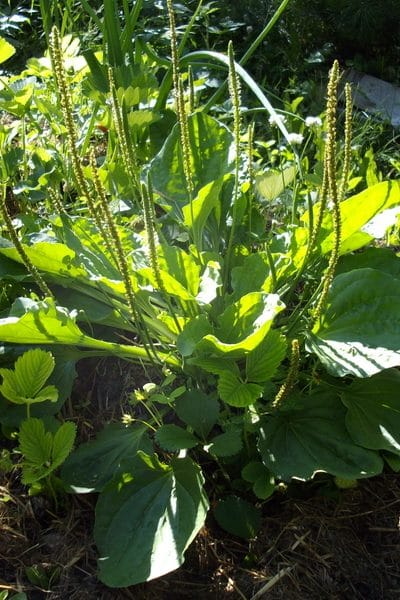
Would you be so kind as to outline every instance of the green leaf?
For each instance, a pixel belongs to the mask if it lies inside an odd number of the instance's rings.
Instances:
[[[169,424],[159,427],[155,435],[155,437],[160,447],[171,452],[183,449],[187,449],[195,447],[199,442],[198,438],[185,429],[173,424]]]
[[[245,539],[251,539],[255,537],[261,525],[261,511],[251,504],[235,496],[231,496],[226,499],[218,503],[214,511],[214,516],[219,525],[226,531],[232,534]]]
[[[43,478],[52,470],[51,465],[53,438],[51,432],[46,432],[44,424],[40,419],[31,418],[24,421],[21,425],[19,435],[20,450],[24,457],[22,476],[22,482],[25,484],[31,484]]]
[[[395,278],[400,279],[400,257],[390,248],[380,248],[372,247],[360,252],[343,256],[340,259],[336,269],[336,275],[366,267],[378,270],[390,274]]]
[[[82,444],[67,458],[61,470],[61,479],[77,493],[99,492],[103,490],[106,484],[110,482],[113,478],[123,472],[124,466],[132,461],[136,456],[138,449],[148,453],[152,452],[152,445],[148,436],[146,426],[139,424],[129,427],[122,426],[118,424],[110,424],[100,431],[95,440]]]
[[[400,456],[396,454],[394,454],[387,452],[383,452],[382,454],[384,459],[389,466],[394,472],[399,473],[400,471]]]
[[[177,350],[185,357],[191,356],[197,345],[204,336],[212,332],[212,327],[206,315],[201,314],[188,321],[179,334],[176,341]]]
[[[52,434],[45,431],[45,427],[43,422],[41,419],[33,418],[25,420],[21,425],[19,435],[19,439],[20,449],[26,460],[39,466],[51,460],[52,444]]]
[[[183,563],[185,551],[203,525],[208,508],[208,500],[203,488],[203,478],[200,468],[188,458],[172,458],[170,466],[160,463],[156,456],[149,457],[140,453],[140,457],[136,461],[131,472],[116,478],[100,495],[97,503],[94,535],[101,557],[99,561],[100,580],[110,587],[125,587],[153,579],[176,569]]]
[[[220,264],[215,261],[209,261],[200,279],[199,291],[196,297],[196,301],[200,304],[209,304],[217,297],[218,291],[222,285],[221,271]]]
[[[194,358],[187,360],[188,364],[193,366],[198,367],[209,373],[217,375],[221,375],[226,372],[230,372],[235,376],[240,376],[240,370],[236,362],[232,359],[228,357],[224,356],[216,357],[211,356],[209,357]]]
[[[357,377],[369,377],[384,369],[400,365],[400,280],[386,273],[374,269],[364,268],[338,275],[333,282],[327,300],[327,307],[320,323],[315,326],[312,333],[308,335],[308,349],[316,354],[329,372],[337,377],[351,374]]]
[[[260,345],[247,355],[246,360],[246,376],[249,381],[257,383],[264,383],[273,377],[278,367],[285,357],[287,348],[286,338],[276,330],[270,330],[265,338]]]
[[[249,293],[262,290],[267,292],[271,290],[264,288],[269,279],[271,271],[270,270],[267,253],[261,251],[249,255],[245,257],[242,265],[232,269],[232,274],[231,278],[232,282],[232,287],[234,292],[233,297],[237,299]]]
[[[75,440],[77,428],[75,424],[71,422],[64,422],[54,435],[52,449],[52,468],[55,469],[63,463],[72,450]]]
[[[38,348],[29,350],[17,359],[14,369],[17,382],[20,393],[26,397],[34,398],[42,388],[53,371],[55,366],[55,362],[51,353]]]
[[[290,166],[278,171],[269,170],[265,173],[259,174],[256,175],[255,186],[258,193],[264,198],[269,201],[275,200],[291,183],[294,179],[296,175],[296,169],[294,166]]]
[[[346,479],[356,479],[374,476],[382,471],[382,461],[378,454],[355,444],[345,426],[345,409],[339,398],[321,388],[308,397],[297,396],[291,399],[295,408],[278,411],[262,420],[258,447],[263,462],[268,469],[280,479],[287,481],[294,478],[305,480],[312,478],[315,473],[322,471]]]
[[[223,433],[213,438],[210,443],[203,448],[213,456],[224,457],[232,456],[240,452],[243,446],[242,439],[241,430],[237,428],[233,427]]]
[[[275,480],[269,470],[259,461],[250,461],[242,470],[242,478],[247,481],[253,484],[253,491],[259,499],[265,500],[273,494],[275,490]]]
[[[55,347],[52,353],[55,357],[56,366],[49,379],[50,389],[44,390],[46,396],[50,396],[49,400],[43,401],[41,394],[37,397],[41,399],[40,403],[31,403],[31,416],[39,418],[49,415],[53,415],[58,413],[62,407],[64,402],[70,395],[76,374],[75,366],[76,360],[85,356],[84,352],[75,349]],[[26,418],[26,405],[21,403],[17,404],[11,403],[6,400],[0,394],[0,422],[11,427],[19,427],[20,423]],[[54,394],[58,389],[58,399],[56,403],[54,400]]]
[[[201,240],[206,222],[211,212],[219,207],[221,189],[227,177],[223,177],[214,181],[212,181],[200,189],[197,195],[190,204],[185,205],[182,210],[183,214],[183,219],[184,225],[193,231],[193,239],[201,241]]]
[[[180,420],[193,429],[202,439],[206,438],[217,421],[219,413],[219,402],[211,396],[204,393],[199,390],[192,390],[187,392],[178,398],[175,403],[175,411]]]
[[[44,301],[32,303],[25,314],[19,317],[11,316],[0,320],[0,341],[12,343],[77,345],[106,352],[135,360],[148,360],[147,352],[143,347],[124,345],[95,339],[83,333],[75,322],[76,312],[70,312],[66,309],[55,305],[54,301],[49,298]],[[159,358],[171,365],[171,358],[159,352]],[[172,363],[176,362],[172,357]]]
[[[1,394],[10,401],[18,404],[25,403],[27,404],[36,403],[48,400],[56,402],[58,398],[58,392],[54,385],[41,389],[53,371],[55,364],[54,359],[50,352],[46,352],[40,349],[33,349],[27,351],[15,361],[14,371],[7,369],[0,369],[0,374],[3,378],[3,382],[0,388]]]
[[[220,326],[216,332],[217,336],[207,334],[197,346],[202,350],[209,350],[238,358],[255,349],[262,341],[270,329],[275,316],[285,308],[278,295],[254,292],[246,295],[225,310],[219,320]]]
[[[257,399],[261,397],[263,392],[264,387],[253,383],[246,383],[240,380],[241,379],[230,372],[224,372],[219,376],[218,387],[218,392],[221,399],[230,406],[241,407],[246,407],[255,403]]]
[[[400,181],[387,181],[379,183],[368,188],[360,193],[349,198],[341,203],[341,252],[343,253],[347,241],[352,235],[357,233],[374,217],[381,212],[387,209],[400,204]],[[326,253],[332,250],[334,243],[333,227],[331,214],[328,211],[324,216],[321,230],[317,241],[321,243],[321,247],[322,253]],[[370,240],[370,236],[362,236],[358,245],[347,246],[346,251],[354,250],[359,248]],[[308,221],[308,213],[306,212],[301,219]]]
[[[10,57],[14,55],[16,51],[14,47],[1,36],[0,37],[0,63],[7,61]]]
[[[340,397],[347,408],[346,426],[354,442],[366,448],[380,450],[387,450],[394,454],[400,455],[400,371],[393,369],[389,369],[370,378],[353,382]]]
[[[229,129],[213,118],[200,111],[188,117],[188,124],[190,143],[190,156],[192,176],[194,188],[194,197],[208,184],[219,180],[230,171],[233,165],[233,155],[231,151],[233,137]],[[180,129],[178,123],[172,130],[160,152],[153,160],[150,167],[150,173],[155,191],[173,208],[177,215],[181,215],[181,210],[188,202],[187,184],[183,168]],[[209,206],[203,208],[196,204],[196,213],[195,226],[199,227]]]

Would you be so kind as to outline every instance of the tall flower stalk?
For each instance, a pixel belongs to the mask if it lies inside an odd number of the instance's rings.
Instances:
[[[232,219],[227,249],[225,264],[224,287],[227,289],[234,238],[236,233],[239,192],[240,151],[240,143],[241,115],[240,110],[241,106],[240,85],[239,79],[236,73],[233,46],[230,40],[228,47],[229,69],[228,83],[233,112],[233,125],[235,152],[235,161],[234,186],[232,204]]]
[[[337,157],[336,152],[337,118],[337,92],[339,77],[339,63],[335,61],[330,73],[327,92],[327,136],[324,160],[324,180],[322,193],[329,203],[332,217],[333,231],[333,246],[326,271],[323,278],[321,293],[316,307],[313,312],[313,319],[315,323],[320,317],[325,305],[330,286],[333,280],[336,267],[339,256],[341,240],[341,218],[340,205],[341,197],[344,193],[344,187],[349,168],[350,144],[349,144],[351,124],[349,102],[346,111],[346,138],[345,142],[346,154],[344,171],[341,184],[338,189],[336,174]],[[322,221],[322,205],[321,207],[318,221]]]

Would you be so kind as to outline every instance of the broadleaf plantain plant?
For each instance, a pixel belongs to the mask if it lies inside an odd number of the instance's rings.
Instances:
[[[93,440],[75,450],[62,466],[62,478],[72,492],[99,492],[94,536],[99,550],[99,577],[110,587],[127,586],[157,577],[181,565],[187,548],[205,521],[210,497],[217,502],[216,519],[230,531],[248,538],[256,533],[260,505],[270,497],[279,481],[308,480],[321,470],[341,479],[359,479],[380,473],[384,458],[400,455],[397,396],[400,337],[397,302],[400,295],[399,257],[373,245],[373,236],[364,229],[378,214],[400,204],[400,183],[384,181],[347,198],[346,188],[350,171],[351,97],[347,87],[344,159],[339,161],[336,111],[339,68],[335,62],[329,78],[325,153],[309,179],[310,157],[298,154],[282,121],[258,87],[234,59],[232,45],[227,56],[200,52],[187,55],[177,51],[172,4],[169,0],[173,89],[168,104],[154,109],[157,93],[155,74],[166,65],[143,52],[135,54],[134,84],[123,88],[111,65],[106,92],[93,91],[91,70],[75,57],[69,73],[64,69],[62,41],[54,29],[51,52],[62,112],[70,112],[61,131],[52,124],[48,106],[38,97],[37,106],[58,136],[47,141],[61,167],[49,194],[39,181],[44,198],[34,224],[13,221],[9,206],[23,202],[30,207],[29,193],[21,198],[15,177],[2,159],[4,234],[0,244],[1,279],[24,286],[30,299],[17,302],[0,322],[0,340],[7,345],[31,344],[78,349],[79,357],[109,354],[158,367],[161,378],[133,394],[131,414],[125,415],[123,424],[110,424]],[[279,170],[255,164],[257,136],[245,134],[238,76],[252,87],[267,113],[277,122],[287,142],[280,155]],[[192,61],[191,88],[199,61],[213,58],[228,67],[232,127],[209,114],[184,86],[186,65]],[[291,199],[289,207],[281,210],[279,223],[271,218],[268,203],[268,175],[273,175],[275,191],[277,172],[282,179],[271,198]],[[90,99],[71,118],[79,92],[87,91]],[[244,523],[249,499],[258,504],[250,522]],[[149,413],[146,421],[138,417],[134,407],[140,402]],[[100,141],[94,134],[97,119],[108,136]],[[65,177],[71,192],[61,197],[58,184]],[[43,77],[50,95],[56,91],[47,71]],[[264,199],[256,190],[261,178]]]

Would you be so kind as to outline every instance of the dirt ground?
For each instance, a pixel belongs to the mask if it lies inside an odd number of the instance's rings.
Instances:
[[[256,539],[246,543],[221,531],[211,518],[187,552],[185,565],[169,575],[145,584],[120,590],[108,590],[96,579],[96,551],[92,537],[95,498],[91,496],[69,496],[57,509],[43,496],[29,498],[20,483],[17,470],[0,479],[0,590],[25,591],[29,600],[119,600],[126,599],[145,600],[185,598],[189,599],[256,600],[263,598],[274,600],[400,600],[400,474],[386,473],[370,480],[361,481],[356,488],[337,491],[328,478],[307,484],[289,486],[285,492],[278,493],[264,507],[263,527]],[[135,379],[135,373],[127,373],[119,363],[111,363],[112,377],[109,362],[99,366],[87,364],[84,368],[88,376],[79,380],[86,382],[76,387],[73,401],[65,411],[80,415],[78,424],[84,440],[100,422],[121,411],[116,398],[122,398]]]

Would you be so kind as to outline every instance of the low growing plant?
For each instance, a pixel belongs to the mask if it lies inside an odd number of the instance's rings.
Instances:
[[[400,456],[398,398],[400,270],[398,256],[391,250],[374,246],[374,238],[366,226],[385,210],[400,205],[400,184],[384,180],[354,195],[347,195],[351,166],[351,94],[346,87],[345,136],[339,161],[336,111],[339,68],[335,62],[330,74],[323,150],[318,159],[298,152],[292,138],[261,90],[235,60],[231,44],[227,56],[200,52],[179,55],[173,9],[169,0],[173,90],[164,104],[157,105],[158,87],[153,55],[138,54],[133,85],[124,87],[117,67],[107,69],[107,90],[93,93],[93,72],[74,55],[69,80],[58,30],[51,35],[51,57],[56,83],[52,81],[48,62],[43,79],[59,97],[64,128],[51,124],[48,145],[53,147],[54,182],[49,191],[38,179],[37,188],[44,196],[35,207],[26,188],[22,200],[3,160],[2,214],[4,235],[0,245],[1,279],[27,287],[27,297],[18,299],[0,322],[0,339],[9,348],[19,344],[37,344],[69,352],[69,360],[109,354],[156,367],[160,377],[132,395],[131,410],[120,423],[109,423],[94,439],[78,447],[64,462],[60,476],[72,492],[98,492],[94,537],[99,551],[99,577],[109,587],[124,587],[160,576],[182,565],[187,548],[203,525],[212,500],[216,520],[230,532],[248,539],[256,534],[262,509],[280,482],[311,479],[320,471],[351,481],[380,474],[385,460],[394,465]],[[196,77],[185,71],[186,65],[212,59],[228,67],[230,127],[209,114],[210,104],[195,103]],[[248,84],[284,136],[274,172],[259,159],[253,128],[246,126],[241,97],[241,87]],[[35,414],[28,427],[36,431],[35,449],[46,446],[48,469],[59,465],[58,440],[66,434],[65,450],[73,445],[72,429],[49,436]],[[32,210],[32,218],[15,217],[14,206],[22,202]],[[74,100],[85,90],[89,95],[80,111]],[[95,132],[96,120],[107,130],[101,143]],[[268,202],[283,202],[278,221]],[[67,195],[58,188],[67,173],[70,191]],[[37,398],[45,381],[23,397]],[[140,402],[149,415],[140,418],[135,407]],[[27,466],[42,475],[44,465]]]

